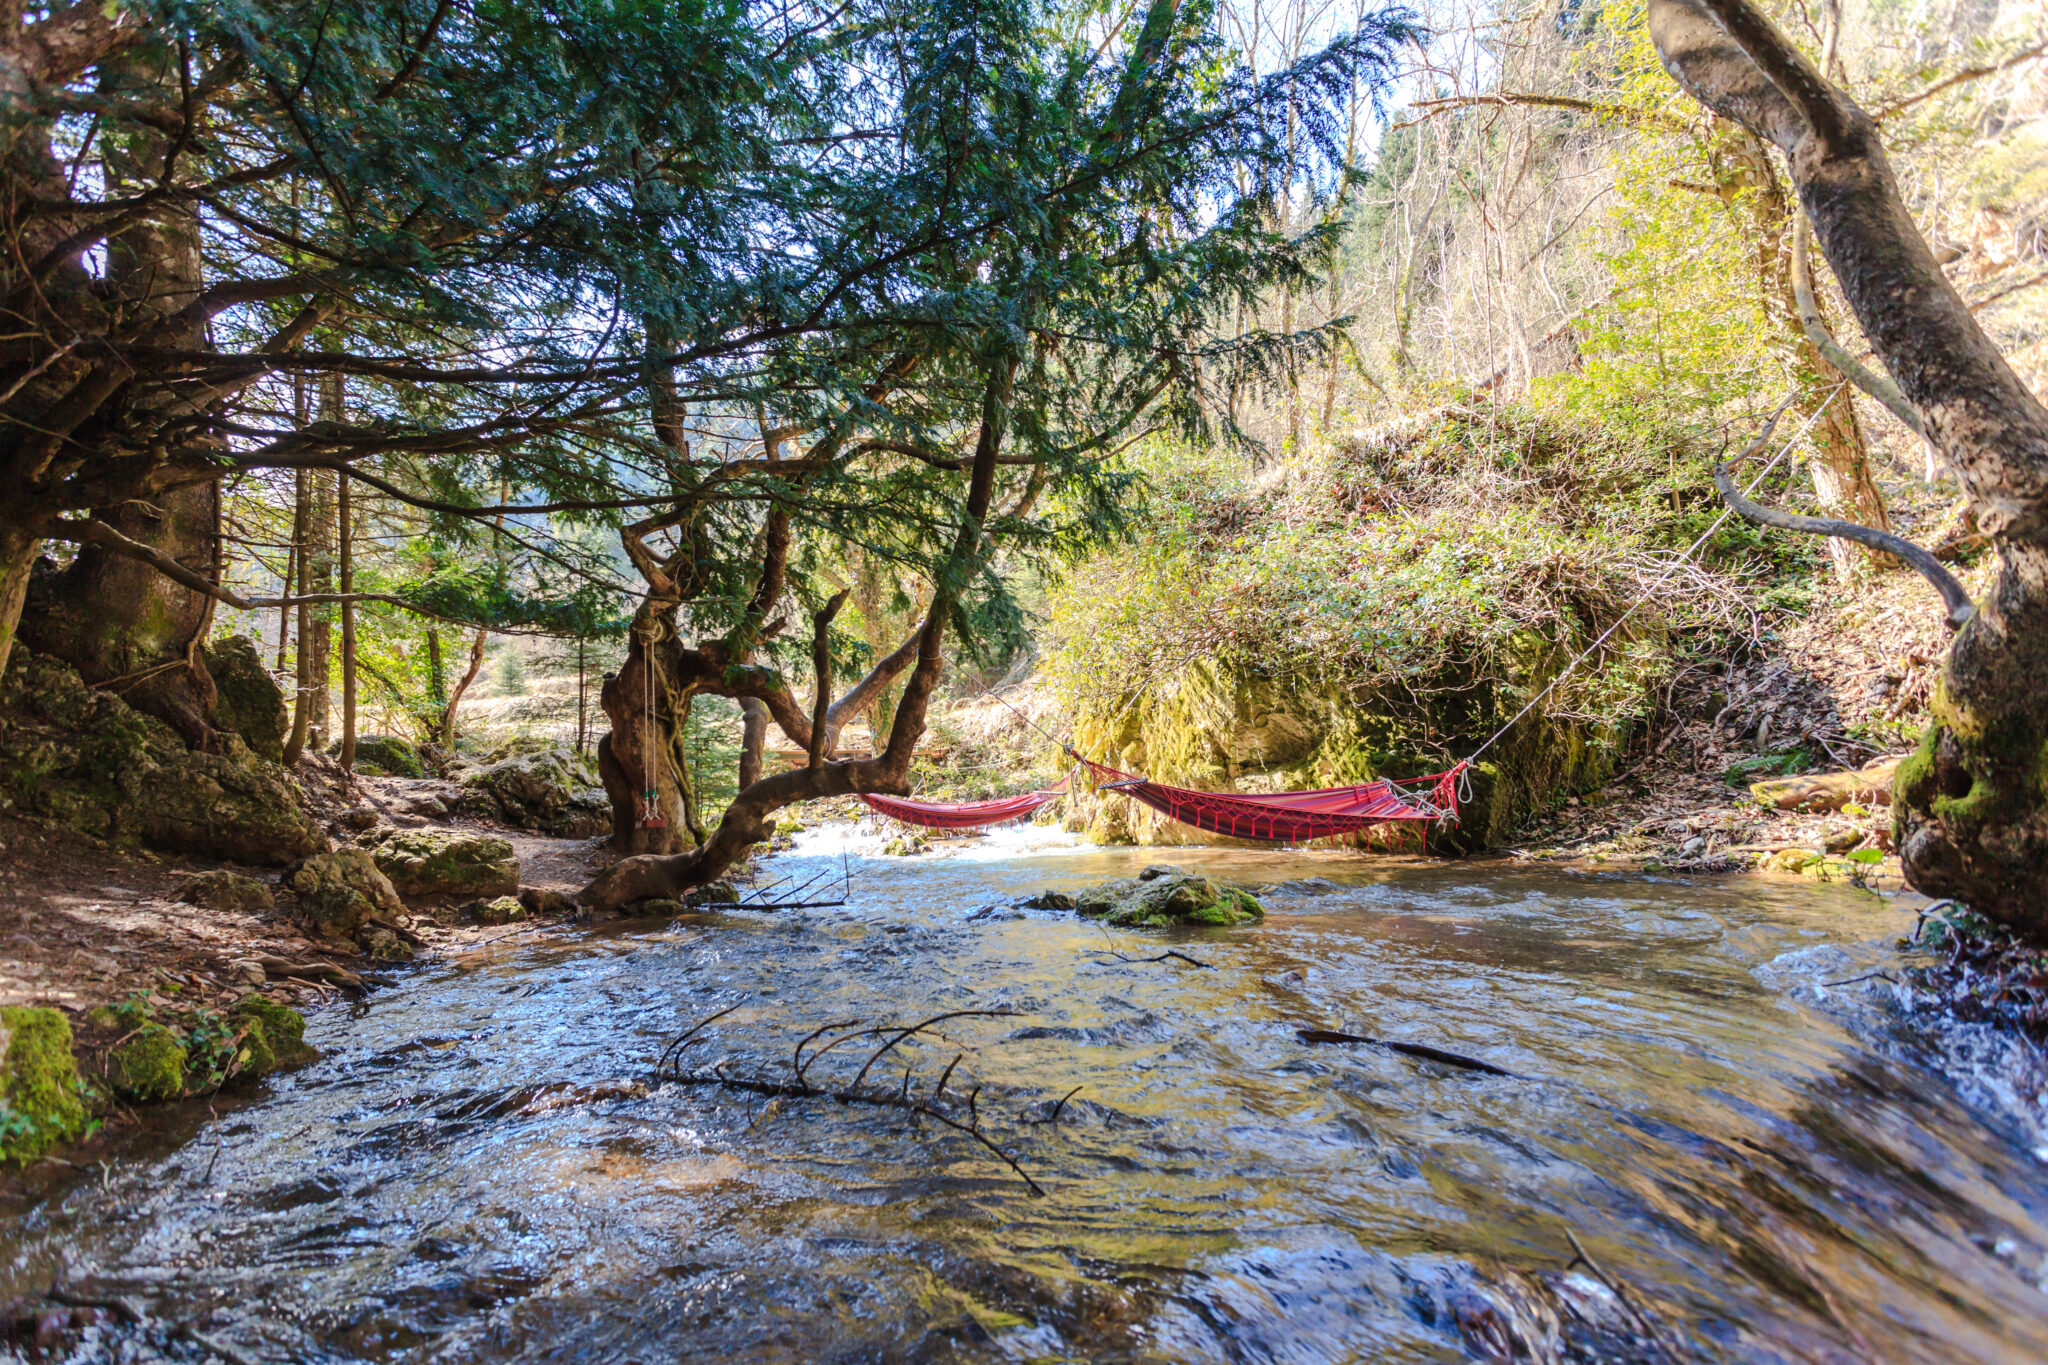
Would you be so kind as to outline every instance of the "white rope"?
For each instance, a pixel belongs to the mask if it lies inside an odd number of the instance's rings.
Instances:
[[[1712,524],[1677,558],[1660,578],[1648,588],[1597,638],[1576,656],[1512,717],[1462,761],[1467,767],[1511,729],[1550,693],[1582,662],[1609,639],[1632,614],[1662,587],[1682,565],[1693,556],[1733,513],[1733,508],[1725,508]],[[1815,409],[1800,429],[1758,474],[1744,491],[1745,497],[1752,493],[1805,435],[1846,386],[1846,382],[1838,385]],[[1785,410],[1782,405],[1766,427],[1766,435]],[[1794,400],[1789,397],[1785,407]]]

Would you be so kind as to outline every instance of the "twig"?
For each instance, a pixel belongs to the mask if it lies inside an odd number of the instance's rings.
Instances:
[[[1006,1017],[1015,1015],[1016,1011],[1008,1009],[991,1010],[970,1010],[952,1011],[931,1017],[915,1025],[895,1030],[895,1035],[872,1055],[853,1079],[850,1087],[858,1087],[874,1063],[904,1040],[935,1024],[956,1018],[971,1017]]]
[[[1837,981],[1822,982],[1818,984],[1828,987],[1842,986],[1850,984],[1854,984],[1874,979],[1882,979],[1893,984],[1897,984],[1897,979],[1885,971],[1877,970],[1857,976]]]
[[[1171,959],[1176,959],[1199,968],[1215,970],[1214,965],[1197,959],[1175,950],[1168,950],[1156,956],[1147,958],[1133,958],[1113,950],[1109,950],[1120,963],[1140,964],[1161,962]],[[1096,965],[1106,966],[1114,964],[1097,960]]]
[[[142,1326],[147,1320],[147,1315],[132,1299],[117,1295],[99,1296],[82,1293],[65,1287],[60,1280],[54,1281],[44,1296],[52,1302],[75,1308],[98,1308],[111,1312],[132,1325]]]
[[[682,1046],[704,1028],[738,1009],[745,1002],[743,998],[730,1006],[709,1016],[697,1023],[674,1040],[666,1047],[655,1068],[657,1075],[663,1065],[667,1063],[671,1055],[679,1051]]]
[[[1567,1263],[1567,1271],[1574,1265],[1583,1264],[1610,1292],[1657,1346],[1667,1354],[1676,1357],[1676,1353],[1664,1339],[1657,1323],[1635,1304],[1623,1286],[1611,1277],[1585,1249],[1573,1231],[1568,1227],[1563,1231],[1575,1254],[1573,1261]]]
[[[1058,1101],[1048,1118],[1048,1122],[1056,1125],[1065,1104],[1084,1087],[1077,1085]]]
[[[1297,1029],[1298,1038],[1307,1043],[1356,1043],[1373,1045],[1417,1058],[1465,1068],[1488,1074],[1521,1079],[1516,1074],[1477,1059],[1425,1045],[1386,1040],[1322,1029]]]
[[[803,1084],[805,1065],[802,1060],[802,1054],[804,1047],[824,1033],[839,1029],[854,1028],[860,1025],[862,1021],[857,1019],[824,1025],[808,1034],[796,1045],[791,1064],[797,1083]]]

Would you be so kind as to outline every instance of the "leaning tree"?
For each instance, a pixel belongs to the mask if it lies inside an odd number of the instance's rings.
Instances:
[[[2048,934],[2048,410],[2016,375],[1942,271],[1902,200],[1875,121],[1746,0],[1649,0],[1650,34],[1667,69],[1700,103],[1747,128],[1783,152],[1807,219],[1887,377],[1866,371],[1808,315],[1815,342],[1857,382],[1935,446],[1959,476],[1979,529],[1989,537],[1998,564],[1985,598],[1969,604],[1926,555],[1892,544],[1925,566],[1951,599],[1951,619],[1960,625],[1932,703],[1934,724],[1894,781],[1895,831],[1908,880],[1923,893],[1948,896],[2037,937]],[[1865,529],[1801,518],[1805,529],[1885,544]]]
[[[1113,526],[1121,493],[1115,455],[1127,442],[1168,426],[1194,435],[1233,410],[1216,386],[1284,376],[1287,361],[1331,344],[1328,330],[1213,341],[1228,310],[1278,285],[1306,286],[1334,243],[1335,225],[1294,237],[1275,229],[1274,199],[1303,164],[1340,174],[1339,119],[1354,78],[1377,91],[1409,27],[1391,13],[1274,76],[1259,79],[1220,50],[1207,5],[1154,0],[1122,31],[1097,31],[1054,6],[1010,0],[953,0],[889,30],[834,113],[861,138],[832,137],[832,199],[806,207],[802,259],[874,261],[855,289],[833,295],[834,320],[743,365],[661,368],[648,407],[671,452],[688,447],[681,391],[703,395],[699,416],[755,414],[747,449],[680,457],[673,505],[623,529],[630,558],[648,585],[625,663],[604,694],[614,727],[604,753],[621,843],[641,849],[586,888],[584,901],[602,907],[674,895],[717,878],[768,831],[770,815],[791,803],[858,792],[903,792],[951,631],[965,648],[1015,613],[990,562],[999,544],[1042,545]],[[832,620],[846,594],[792,568],[807,539],[886,556],[926,576],[931,596],[921,625],[842,696],[832,690]],[[739,697],[750,717],[740,793],[695,848],[681,849],[673,813],[684,804],[675,734],[690,696]],[[833,759],[836,732],[883,684],[900,677],[904,691],[873,757]],[[790,624],[810,625],[811,699],[805,706],[767,651]],[[805,755],[801,767],[761,776],[759,734],[771,722]],[[755,570],[720,586],[743,545]],[[853,7],[843,13],[857,32],[877,22]],[[731,391],[716,397],[713,371],[735,376]],[[686,645],[683,627],[714,627]]]

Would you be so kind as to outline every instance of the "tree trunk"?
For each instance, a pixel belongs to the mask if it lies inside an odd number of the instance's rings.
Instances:
[[[191,744],[203,748],[213,743],[214,686],[196,654],[213,613],[214,599],[181,586],[141,561],[86,545],[63,570],[32,574],[19,631],[23,643],[74,665],[86,681],[118,693],[135,708],[169,723]],[[217,575],[221,550],[218,485],[201,484],[162,494],[149,504],[132,500],[93,518],[211,578]]]
[[[306,544],[307,590],[314,594],[332,594],[336,587],[336,471],[316,470],[311,472],[310,517]],[[308,657],[309,686],[309,741],[317,750],[326,747],[330,728],[334,606],[322,602],[310,608],[310,627],[300,642]]]
[[[344,772],[353,773],[357,735],[357,695],[355,613],[353,602],[344,601],[341,605],[342,727],[339,758]],[[341,594],[351,594],[354,589],[351,479],[343,478],[339,480],[338,497],[339,578]]]
[[[613,807],[612,847],[629,854],[668,854],[685,848],[682,798],[672,757],[679,743],[678,711],[688,703],[676,695],[679,670],[674,640],[674,613],[648,603],[630,633],[627,656],[618,673],[608,677],[600,692],[599,705],[612,724],[610,733],[598,741],[599,770]],[[660,823],[648,824],[650,815]]]
[[[488,631],[479,627],[472,642],[467,666],[464,673],[451,694],[439,718],[437,737],[442,747],[452,753],[455,745],[457,713],[463,697],[480,673]]]
[[[311,608],[302,602],[297,608],[298,643],[295,656],[292,728],[283,749],[283,761],[286,767],[295,766],[303,754],[309,738],[311,681],[308,641],[310,637]],[[302,468],[295,472],[292,544],[297,552],[297,581],[287,591],[302,597],[308,591],[309,573],[308,539],[311,521],[311,472]],[[301,394],[301,424],[304,420],[303,398]]]
[[[41,549],[41,540],[24,530],[10,527],[0,530],[0,676],[4,676],[19,628],[34,565]]]
[[[1776,144],[1786,155],[1804,209],[1862,330],[1926,432],[1960,479],[1979,528],[1998,554],[1996,581],[1957,636],[1933,700],[1934,722],[1915,755],[1900,767],[1894,786],[1895,833],[1909,882],[1925,894],[1948,896],[2036,938],[2048,938],[2048,690],[2048,468],[2048,408],[2019,380],[1941,270],[1900,196],[1875,123],[1744,0],[1650,0],[1649,32],[1668,70],[1700,102]]]

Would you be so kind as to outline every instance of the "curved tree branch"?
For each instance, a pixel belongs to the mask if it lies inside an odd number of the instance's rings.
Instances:
[[[1803,329],[1816,350],[1845,377],[1885,407],[1890,413],[1917,435],[1927,440],[1930,436],[1919,413],[1889,379],[1866,368],[1835,339],[1820,313],[1813,290],[1810,257],[1811,229],[1803,209],[1796,214],[1792,252],[1792,275],[1796,302]]]

